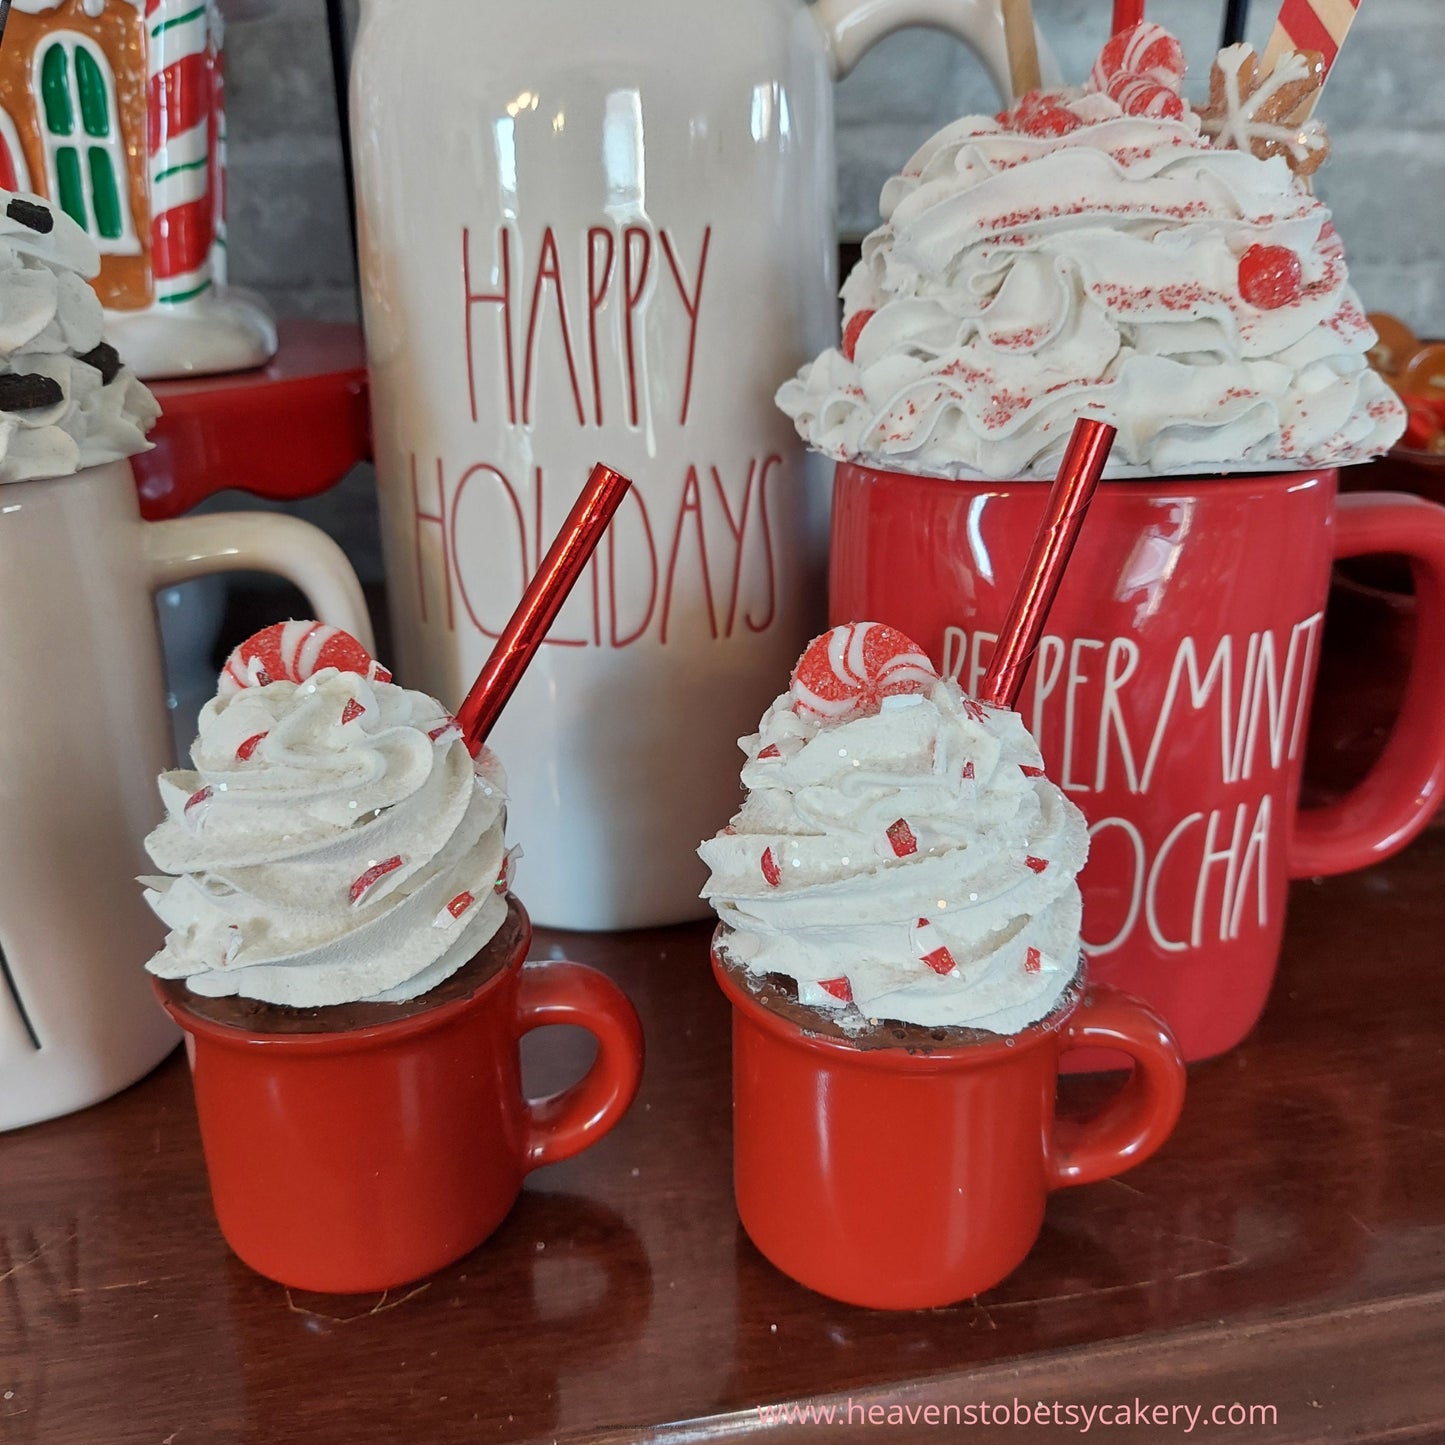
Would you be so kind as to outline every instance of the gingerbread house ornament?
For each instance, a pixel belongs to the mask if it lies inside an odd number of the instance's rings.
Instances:
[[[150,378],[241,369],[267,361],[277,346],[274,323],[259,302],[225,287],[225,127],[221,60],[223,24],[219,0],[14,0],[0,48],[0,188],[38,193],[68,213],[93,237],[101,256],[101,271],[93,283],[107,311],[107,334],[139,376]]]

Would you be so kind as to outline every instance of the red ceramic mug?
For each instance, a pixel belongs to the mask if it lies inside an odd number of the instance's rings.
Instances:
[[[1091,858],[1083,874],[1085,948],[1093,977],[1146,998],[1167,1020],[1191,1061],[1224,1052],[1248,1034],[1264,1007],[1278,957],[1288,879],[1362,868],[1403,846],[1427,823],[1445,780],[1445,508],[1391,493],[1337,496],[1334,470],[1232,478],[1112,482],[1099,487],[1018,704],[1054,778],[1091,821]],[[954,482],[840,465],[835,482],[830,588],[831,619],[873,618],[896,626],[916,640],[967,691],[977,691],[1042,511],[1047,487],[1035,482]],[[1356,790],[1328,809],[1298,810],[1301,767],[1332,561],[1380,551],[1404,554],[1413,563],[1418,611],[1412,672],[1401,714],[1380,764]]]
[[[733,1006],[734,1180],[738,1217],[758,1250],[789,1277],[831,1298],[876,1309],[942,1307],[989,1289],[1020,1265],[1038,1236],[1050,1190],[1112,1177],[1149,1157],[1169,1135],[1182,1110],[1185,1067],[1168,1027],[1146,1006],[1104,985],[1072,991],[1050,1017],[1013,1036],[916,1053],[901,1047],[862,1049],[844,1040],[814,1034],[771,1010],[721,962],[714,946],[713,973]],[[1059,1059],[1070,1050],[1098,1045],[1124,1052],[1135,1060],[1134,1074],[1100,1116],[1082,1125],[1054,1118]]]
[[[156,985],[164,1007],[188,1033],[195,1095],[214,1207],[222,1233],[235,1253],[256,1271],[289,1286],[318,1292],[358,1293],[382,1290],[422,1277],[462,1257],[489,1236],[511,1208],[529,1171],[574,1155],[603,1137],[626,1111],[637,1091],[643,1060],[641,1024],[625,995],[605,976],[576,962],[554,961],[523,966],[532,932],[524,910],[514,899],[503,967],[467,995],[393,1022],[329,1033],[260,1032],[204,1018],[184,1002],[176,985]],[[529,1102],[521,1089],[519,1041],[531,1029],[554,1024],[578,1025],[596,1035],[597,1058],[583,1079],[550,1098]]]

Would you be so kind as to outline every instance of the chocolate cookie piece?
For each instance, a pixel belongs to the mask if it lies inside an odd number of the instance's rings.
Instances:
[[[0,411],[22,411],[52,406],[61,402],[64,396],[60,383],[50,377],[37,374],[0,374]]]
[[[112,382],[119,373],[123,364],[118,353],[112,345],[103,341],[92,350],[76,359],[91,365],[101,373],[104,385]]]
[[[54,216],[48,208],[15,196],[10,200],[6,208],[6,215],[10,218],[40,234],[48,234],[54,230]]]

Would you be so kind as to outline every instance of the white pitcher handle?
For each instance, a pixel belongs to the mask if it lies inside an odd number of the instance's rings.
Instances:
[[[1012,95],[1001,5],[995,0],[816,0],[809,9],[822,30],[833,74],[837,79],[849,73],[866,50],[888,34],[905,27],[918,26],[942,30],[962,40],[984,64],[1001,98],[1006,100]],[[1045,84],[1057,83],[1058,72],[1051,53],[1040,36],[1039,56]]]
[[[369,651],[374,649],[373,633],[360,583],[340,547],[322,529],[295,518],[272,513],[235,512],[209,514],[143,524],[144,553],[152,590],[158,590],[202,575],[233,571],[258,571],[277,575],[295,584],[306,596],[313,617],[347,631]]]

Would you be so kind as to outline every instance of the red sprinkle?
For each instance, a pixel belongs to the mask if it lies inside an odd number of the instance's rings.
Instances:
[[[760,751],[758,755],[758,760],[779,758],[782,756],[780,748],[775,744],[771,744]]]
[[[446,906],[446,911],[454,918],[458,918],[474,904],[474,894],[468,891],[463,891],[451,900]]]
[[[401,867],[403,861],[400,856],[394,856],[369,868],[351,884],[349,892],[350,903],[355,904],[360,902],[364,895],[383,877]]]
[[[352,698],[347,703],[342,713],[340,721],[342,726],[347,725],[365,712],[364,706],[356,699]]]
[[[905,820],[900,818],[888,827],[886,831],[891,846],[897,857],[905,857],[916,853],[918,847],[916,837]]]
[[[870,309],[854,313],[846,323],[842,339],[842,352],[849,361],[854,359],[856,345],[859,335],[876,312]]]
[[[921,956],[922,961],[935,972],[941,975],[947,975],[955,970],[956,962],[946,946],[942,945]],[[928,928],[929,919],[919,918],[917,925],[919,929]]]
[[[184,806],[183,812],[189,812],[192,808],[200,805],[208,801],[212,798],[214,790],[211,786],[205,786],[190,796]]]
[[[1028,777],[1043,777],[1046,771],[1040,767],[1035,767],[1028,765],[1020,765],[1020,769],[1023,774]]]
[[[761,870],[768,884],[773,887],[778,887],[780,883],[781,872],[772,850],[769,846],[764,852],[761,859]]]
[[[1048,860],[1031,855],[1027,855],[1025,859],[1026,866],[1036,873],[1041,874],[1047,869],[1049,865]]]
[[[238,747],[236,751],[236,758],[241,761],[248,761],[252,756],[262,740],[269,735],[265,730],[244,740]]]
[[[853,997],[850,982],[846,977],[839,977],[834,979],[819,981],[818,986],[832,996],[845,1003],[852,1003]]]
[[[1245,301],[1262,310],[1278,309],[1298,300],[1302,293],[1302,265],[1296,253],[1285,247],[1256,244],[1250,247],[1240,259],[1238,270],[1240,291]]]
[[[971,760],[965,762],[962,770],[961,777],[966,780],[973,780],[975,776],[974,762]]]
[[[1025,971],[1031,974],[1036,974],[1041,971],[1042,957],[1038,948],[1031,946],[1027,949],[1025,963]]]

